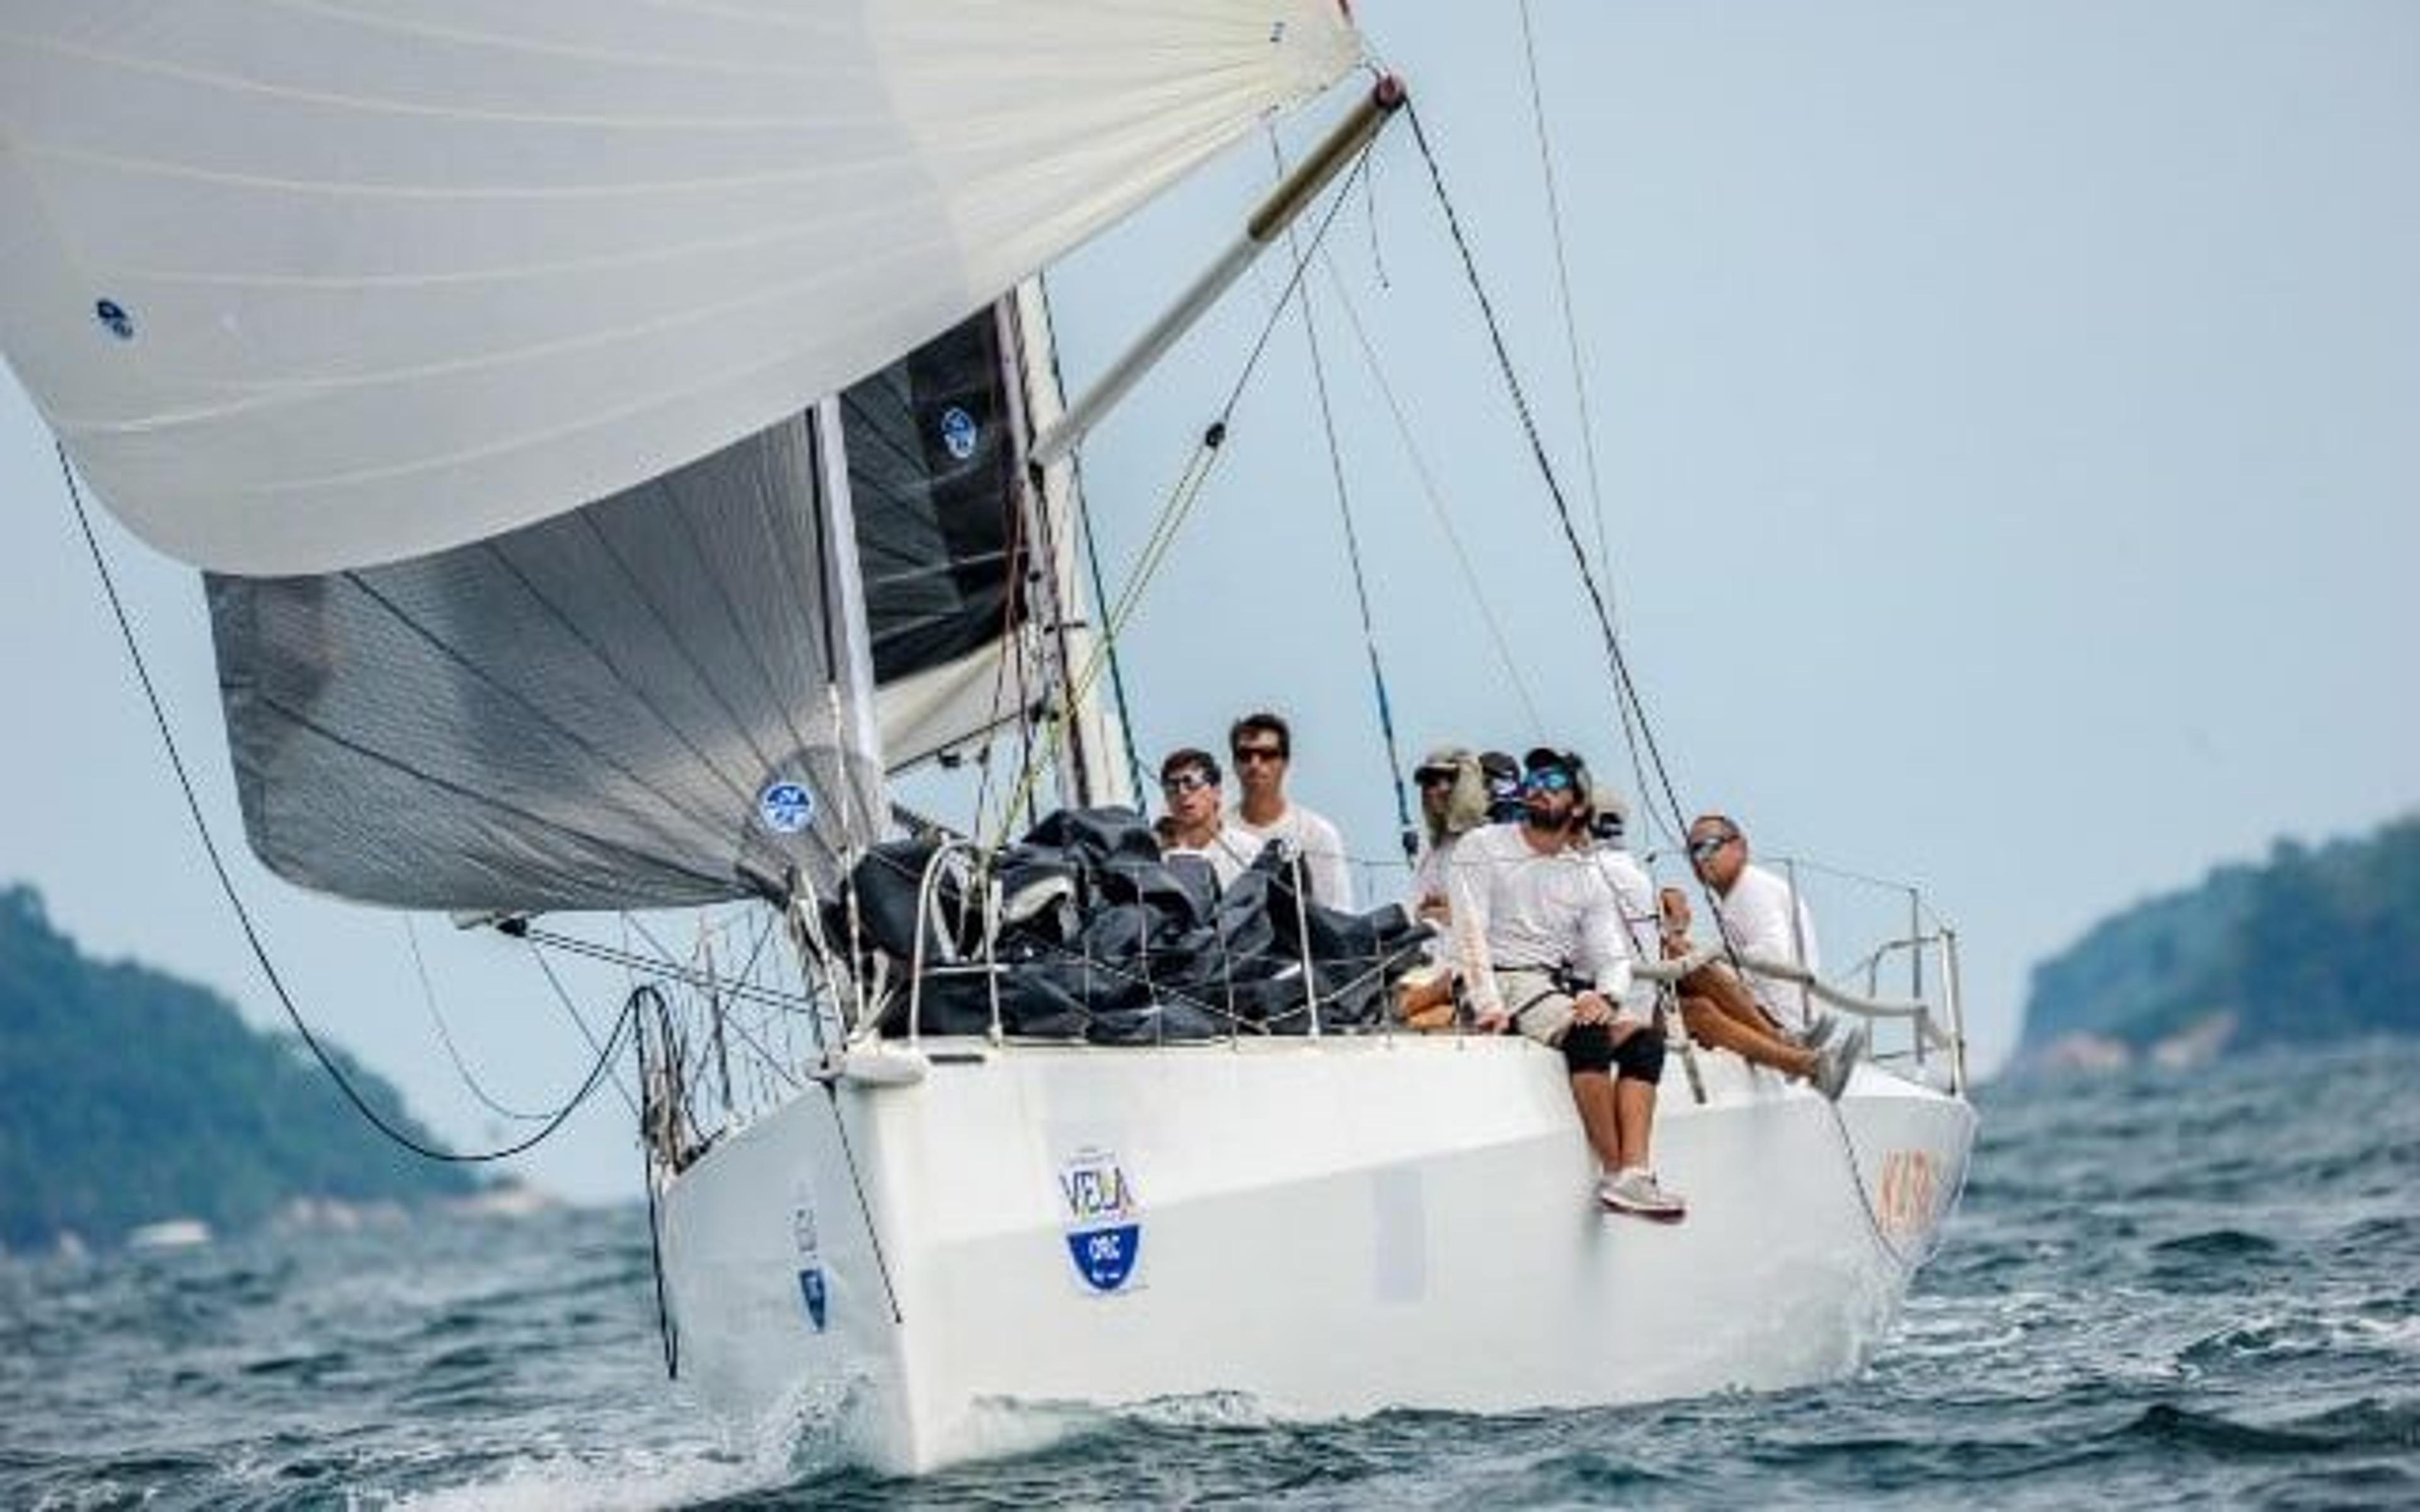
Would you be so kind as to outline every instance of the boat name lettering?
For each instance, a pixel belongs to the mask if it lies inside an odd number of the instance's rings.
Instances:
[[[1937,1190],[1935,1165],[1931,1152],[1922,1149],[1899,1149],[1885,1153],[1876,1194],[1876,1216],[1882,1227],[1898,1237],[1922,1233],[1933,1220]]]

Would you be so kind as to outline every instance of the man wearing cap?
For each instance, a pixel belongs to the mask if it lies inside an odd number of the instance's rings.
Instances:
[[[1661,1188],[1648,1165],[1656,1092],[1664,1057],[1664,1039],[1649,1018],[1622,1003],[1632,980],[1633,962],[1618,903],[1602,872],[1569,847],[1571,821],[1583,810],[1584,764],[1568,751],[1531,751],[1525,777],[1523,822],[1474,830],[1457,844],[1448,865],[1454,954],[1481,1030],[1511,1028],[1561,1052],[1580,1120],[1601,1169],[1595,1196],[1607,1210],[1673,1222],[1685,1215],[1684,1202]]]
[[[1488,794],[1484,777],[1476,755],[1460,747],[1442,747],[1431,751],[1414,770],[1426,841],[1414,869],[1411,890],[1411,907],[1415,917],[1439,922],[1446,917],[1446,861],[1459,838],[1487,822]]]
[[[1289,856],[1299,858],[1311,901],[1348,912],[1354,903],[1344,845],[1337,826],[1322,815],[1289,800],[1283,788],[1291,755],[1291,731],[1285,719],[1270,712],[1254,712],[1236,720],[1230,730],[1230,748],[1243,795],[1240,804],[1227,815],[1228,827],[1238,832],[1236,840],[1256,855],[1268,841],[1283,841]]]
[[[1523,817],[1521,765],[1508,752],[1490,750],[1480,754],[1479,760],[1488,793],[1487,819],[1489,823],[1519,824]]]

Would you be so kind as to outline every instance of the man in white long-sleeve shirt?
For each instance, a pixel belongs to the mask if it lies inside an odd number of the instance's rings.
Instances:
[[[1647,1164],[1665,1041],[1649,1016],[1623,1003],[1632,980],[1633,957],[1618,903],[1602,872],[1569,845],[1569,826],[1583,806],[1584,767],[1568,753],[1534,752],[1524,782],[1524,820],[1472,831],[1458,843],[1448,865],[1453,952],[1481,1030],[1512,1028],[1562,1053],[1581,1123],[1602,1170],[1596,1196],[1609,1210],[1670,1221],[1684,1216],[1683,1201],[1660,1188]]]
[[[1240,834],[1254,852],[1272,841],[1282,841],[1289,855],[1299,857],[1311,901],[1347,912],[1355,906],[1345,848],[1338,827],[1322,815],[1288,799],[1283,785],[1291,756],[1291,731],[1282,717],[1258,711],[1236,719],[1230,732],[1230,751],[1242,794],[1241,802],[1227,815],[1229,826]]]

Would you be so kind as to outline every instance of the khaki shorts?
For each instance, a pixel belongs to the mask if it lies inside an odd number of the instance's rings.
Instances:
[[[1575,996],[1564,987],[1557,973],[1539,969],[1514,968],[1497,971],[1497,981],[1501,1001],[1518,1030],[1525,1036],[1546,1045],[1559,1045],[1576,1010]],[[1645,1027],[1652,1026],[1652,1018],[1624,1002],[1615,1001],[1615,1023]]]

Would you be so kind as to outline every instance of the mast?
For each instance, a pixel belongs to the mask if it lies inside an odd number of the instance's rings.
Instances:
[[[825,691],[837,737],[866,758],[876,787],[872,796],[874,810],[845,824],[845,835],[851,843],[868,846],[881,837],[887,794],[880,778],[885,769],[879,723],[875,707],[870,624],[856,532],[854,507],[839,396],[830,395],[817,402],[813,412],[819,519],[816,534],[825,560],[818,564],[823,590],[826,664],[834,673]],[[843,791],[856,794],[855,784],[843,783]]]
[[[1134,805],[1125,724],[1100,696],[1101,678],[1078,687],[1076,679],[1102,655],[1101,636],[1085,592],[1078,561],[1080,519],[1074,458],[1065,451],[1046,464],[1035,459],[1031,441],[1058,426],[1065,413],[1046,294],[1038,278],[1023,281],[1001,306],[1014,371],[1010,392],[1022,409],[1019,423],[1011,427],[1019,451],[1020,502],[1034,547],[1029,557],[1037,568],[1052,662],[1056,717],[1066,721],[1066,741],[1059,777],[1063,800],[1078,806]]]

